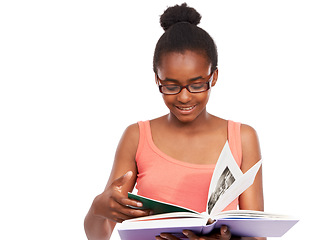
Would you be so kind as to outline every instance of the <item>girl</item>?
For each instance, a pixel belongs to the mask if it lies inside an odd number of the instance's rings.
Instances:
[[[148,121],[136,123],[126,129],[121,139],[116,152],[113,168],[105,190],[95,198],[85,220],[85,228],[88,239],[92,240],[109,239],[116,223],[131,218],[145,216],[152,213],[148,210],[135,210],[129,206],[142,207],[141,203],[127,198],[127,193],[132,191],[135,185],[138,190],[138,194],[154,199],[180,205],[201,212],[206,210],[207,193],[214,168],[224,144],[228,140],[232,154],[244,173],[261,158],[258,140],[255,130],[249,126],[222,119],[208,113],[206,107],[211,89],[216,83],[218,78],[217,57],[217,50],[214,42],[207,32],[197,26],[201,18],[200,14],[194,9],[182,4],[167,9],[160,18],[161,25],[165,31],[158,41],[154,54],[153,66],[155,74],[155,80],[164,101],[169,110],[167,115]],[[260,169],[253,185],[224,210],[239,209],[263,210],[262,174]],[[190,239],[233,239],[227,227],[222,227],[220,231],[207,236],[197,236],[191,231],[182,232]],[[155,236],[156,239],[178,239],[172,235],[163,233],[159,236]]]

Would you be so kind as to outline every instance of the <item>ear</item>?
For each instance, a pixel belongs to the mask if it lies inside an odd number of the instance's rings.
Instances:
[[[216,83],[218,79],[218,69],[217,67],[213,74],[213,79],[211,83],[211,87],[215,86]]]
[[[155,81],[158,86],[160,83],[156,72],[155,75]]]

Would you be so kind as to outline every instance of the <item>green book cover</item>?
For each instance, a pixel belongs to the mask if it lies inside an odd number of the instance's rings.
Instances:
[[[198,212],[185,208],[175,205],[159,201],[148,198],[131,193],[128,193],[128,198],[142,202],[143,206],[143,207],[136,209],[149,209],[153,211],[153,214],[155,214],[170,213],[175,212],[190,212],[194,213],[199,214]]]

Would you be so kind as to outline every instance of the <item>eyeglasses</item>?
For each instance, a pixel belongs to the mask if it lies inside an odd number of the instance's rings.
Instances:
[[[206,82],[194,83],[186,85],[183,86],[174,84],[166,85],[159,85],[159,88],[160,92],[166,95],[174,95],[178,94],[185,88],[191,93],[199,93],[204,92],[209,90],[211,86],[211,82],[213,78],[213,73],[215,72],[213,72],[208,76],[209,78],[210,79]],[[157,74],[158,81],[162,81],[158,76]]]

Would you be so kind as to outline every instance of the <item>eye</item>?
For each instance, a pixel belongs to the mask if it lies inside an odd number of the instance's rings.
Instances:
[[[162,86],[163,90],[168,91],[179,91],[180,90],[180,86],[176,85],[164,85]]]
[[[195,83],[190,85],[191,90],[199,90],[197,91],[202,90],[206,89],[206,83]]]

